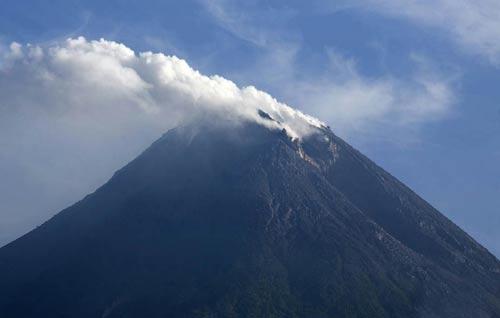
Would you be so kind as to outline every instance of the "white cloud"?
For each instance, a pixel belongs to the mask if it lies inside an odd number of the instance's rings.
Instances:
[[[455,42],[469,52],[481,55],[497,66],[500,66],[500,2],[495,0],[377,0],[349,1],[356,8],[366,9],[383,14],[410,20],[416,23],[437,28],[447,32]]]
[[[135,116],[149,117],[153,124],[167,126],[182,120],[186,120],[207,111],[235,119],[253,120],[266,125],[278,125],[258,117],[257,110],[262,109],[281,122],[283,127],[295,136],[306,133],[310,124],[319,125],[319,121],[301,113],[276,100],[266,93],[251,87],[238,88],[233,82],[216,75],[208,77],[191,68],[185,61],[176,57],[148,52],[137,54],[125,45],[105,40],[89,41],[81,37],[45,49],[35,46],[24,47],[30,53],[25,55],[20,44],[14,43],[5,58],[0,79],[2,94],[0,108],[3,112],[12,109],[38,109],[63,116],[67,115],[100,116],[104,113],[117,114],[125,114],[132,111]],[[114,121],[113,117],[107,119]]]
[[[320,125],[320,122],[281,103],[268,94],[253,87],[240,88],[232,82],[219,76],[206,76],[193,69],[183,60],[176,57],[148,52],[137,54],[123,44],[104,40],[90,41],[80,37],[44,47],[14,43],[0,52],[0,174],[2,178],[0,185],[0,245],[45,219],[49,213],[53,213],[76,201],[106,181],[112,172],[137,155],[166,130],[177,124],[209,114],[236,122],[255,121],[273,128],[286,128],[290,135],[299,136],[308,133],[311,125]],[[258,108],[266,111],[281,124],[262,119],[258,114]],[[28,201],[23,196],[27,193],[31,194]]]

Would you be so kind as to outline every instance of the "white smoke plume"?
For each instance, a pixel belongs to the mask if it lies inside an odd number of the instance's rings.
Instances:
[[[137,54],[125,45],[107,40],[90,41],[80,37],[47,46],[12,44],[7,47],[0,46],[0,178],[0,246],[31,229],[54,213],[75,202],[105,182],[113,172],[131,160],[168,129],[191,120],[207,116],[231,122],[255,121],[272,129],[286,129],[290,137],[299,138],[308,133],[312,126],[321,126],[320,122],[293,109],[254,87],[239,88],[235,83],[216,75],[206,76],[193,69],[183,60],[176,57],[146,52]],[[266,120],[257,114],[260,108],[277,121]]]
[[[144,52],[139,54],[122,44],[102,39],[98,41],[88,41],[81,36],[47,48],[13,43],[3,59],[0,76],[0,110],[4,112],[10,109],[49,112],[63,116],[78,113],[84,116],[94,116],[102,118],[103,113],[113,116],[105,119],[115,121],[114,112],[118,118],[123,117],[123,112],[136,111],[127,115],[151,118],[155,125],[166,123],[178,123],[207,112],[217,114],[231,120],[252,120],[260,123],[286,129],[292,137],[299,137],[307,133],[311,125],[318,126],[322,125],[319,121],[279,102],[268,94],[252,86],[241,88],[231,81],[219,76],[206,76],[191,68],[185,61],[174,56],[167,56],[161,53]],[[258,115],[259,108],[268,113],[281,124],[267,120]]]

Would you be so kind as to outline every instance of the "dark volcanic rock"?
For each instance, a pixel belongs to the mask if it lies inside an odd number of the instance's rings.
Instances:
[[[0,249],[0,317],[289,317],[500,317],[500,262],[460,229],[397,180],[326,129],[320,130],[301,141],[293,141],[282,131],[272,131],[252,123],[237,127],[214,128],[207,125],[188,126],[169,131],[136,159],[116,173],[111,180],[98,190],[23,237]]]

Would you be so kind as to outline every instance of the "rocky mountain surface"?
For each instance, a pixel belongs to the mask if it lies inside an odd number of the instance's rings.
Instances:
[[[24,236],[0,249],[0,317],[169,317],[173,318],[232,317],[464,317],[500,318],[500,262],[463,231],[408,188],[324,127],[299,140],[291,139],[285,131],[269,129],[254,123],[219,125],[198,123],[170,130],[137,158],[120,170],[102,187]],[[264,112],[262,118],[274,120]]]

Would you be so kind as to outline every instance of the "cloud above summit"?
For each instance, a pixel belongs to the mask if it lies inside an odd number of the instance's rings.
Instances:
[[[87,119],[103,121],[112,126],[123,121],[135,120],[139,118],[163,129],[175,124],[209,113],[233,120],[254,120],[266,125],[273,125],[258,116],[258,109],[262,109],[279,121],[295,137],[306,133],[310,125],[320,125],[319,121],[305,115],[274,99],[270,95],[251,86],[240,88],[234,83],[220,76],[206,76],[191,68],[185,61],[174,56],[167,56],[161,53],[144,52],[139,54],[122,44],[106,40],[88,41],[82,37],[75,39],[69,39],[60,44],[44,48],[30,45],[24,46],[14,42],[4,55],[0,76],[1,91],[0,108],[4,113],[10,110],[42,112],[63,119],[70,119],[75,115],[79,121]]]
[[[0,226],[0,245],[21,232],[29,230],[37,220],[41,222],[51,212],[55,212],[74,202],[106,181],[114,171],[135,157],[164,132],[176,125],[208,116],[213,120],[229,122],[255,121],[274,129],[286,129],[291,136],[298,137],[308,133],[312,125],[321,125],[319,121],[303,114],[278,101],[268,94],[251,86],[241,88],[231,81],[219,76],[206,76],[191,68],[187,62],[174,56],[148,52],[137,53],[123,44],[107,40],[90,41],[80,37],[45,46],[14,43],[0,48],[0,153],[0,174],[4,181],[0,185],[0,216],[4,220]],[[258,114],[260,108],[281,123],[263,119]],[[31,200],[22,200],[23,193],[30,193]],[[45,202],[41,206],[31,202]]]

